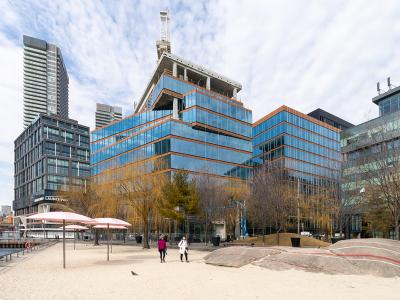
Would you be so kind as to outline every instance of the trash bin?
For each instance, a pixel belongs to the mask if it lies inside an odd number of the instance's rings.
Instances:
[[[291,241],[292,247],[300,247],[300,239],[302,238],[298,237],[291,237]]]
[[[220,244],[220,237],[218,236],[214,237],[212,237],[212,242],[213,246],[219,246]]]
[[[135,239],[137,243],[137,244],[141,244],[142,242],[142,236],[136,236]]]
[[[343,237],[331,237],[331,243],[333,244],[337,242],[346,239]]]

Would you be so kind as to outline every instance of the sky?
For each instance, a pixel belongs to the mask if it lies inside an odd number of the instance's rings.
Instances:
[[[298,0],[282,1],[133,1],[66,0],[60,1],[14,1],[0,0],[0,100],[1,106],[0,131],[0,205],[11,205],[13,198],[13,142],[23,130],[23,33],[60,46],[69,76],[70,117],[93,128],[96,102],[122,106],[124,115],[133,113],[133,102],[140,98],[156,65],[157,58],[155,44],[160,35],[159,11],[169,8],[171,15],[171,40],[173,53],[242,83],[243,89],[238,95],[246,107],[253,110],[253,122],[283,104],[305,113],[322,108],[352,123],[357,124],[378,116],[378,108],[370,101],[376,94],[376,81],[386,90],[386,78],[390,76],[394,85],[400,84],[400,1],[339,1],[302,1]]]

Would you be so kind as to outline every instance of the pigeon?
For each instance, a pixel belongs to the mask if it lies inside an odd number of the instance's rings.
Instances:
[[[139,275],[133,271],[131,271],[131,274],[135,276]]]

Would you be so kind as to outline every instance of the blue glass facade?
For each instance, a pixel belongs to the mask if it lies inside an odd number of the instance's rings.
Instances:
[[[255,123],[253,127],[253,160],[255,165],[262,164],[267,161],[280,161],[283,167],[287,170],[290,177],[303,179],[301,181],[314,185],[319,185],[323,184],[327,181],[339,181],[341,163],[340,142],[340,130],[332,126],[327,125],[312,118],[287,107],[283,106],[266,117]]]
[[[392,95],[385,99],[379,102],[379,108],[380,116],[383,116],[400,110],[400,94],[398,93],[393,95]]]
[[[162,158],[162,168],[167,172],[175,170],[187,170],[193,174],[204,173],[228,179],[249,179],[251,168],[249,162],[252,155],[252,145],[251,141],[252,129],[251,125],[252,115],[251,111],[243,107],[242,103],[186,81],[179,79],[164,73],[159,79],[148,98],[145,111],[128,117],[120,121],[91,132],[91,168],[92,176],[100,176],[102,172],[124,166],[133,165],[141,161],[151,162]],[[173,118],[173,112],[169,105],[160,110],[155,110],[154,106],[160,97],[165,96],[165,91],[180,95],[178,118]]]

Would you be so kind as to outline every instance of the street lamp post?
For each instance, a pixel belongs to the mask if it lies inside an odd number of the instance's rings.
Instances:
[[[180,206],[175,207],[175,211],[179,212],[182,211],[184,219],[184,228],[186,239],[188,239],[188,234],[189,236],[187,223],[188,221],[186,213],[186,209],[185,206],[182,205]]]
[[[240,238],[244,238],[245,233],[244,232],[243,228],[244,226],[244,222],[243,217],[244,219],[243,213],[245,208],[245,204],[237,200],[233,200],[232,198],[232,202],[236,204],[236,206],[239,210],[239,234]]]

